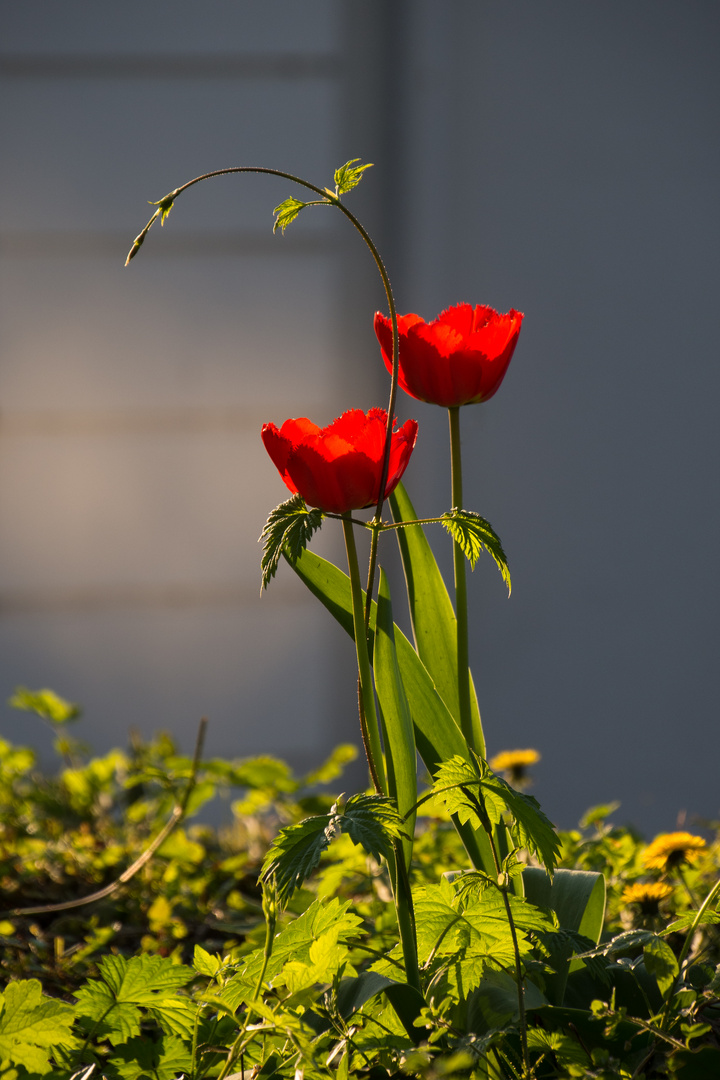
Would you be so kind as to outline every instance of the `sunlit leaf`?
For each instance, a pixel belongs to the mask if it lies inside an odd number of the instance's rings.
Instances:
[[[457,620],[449,594],[436,559],[421,524],[396,530],[406,583],[409,609],[415,647],[439,694],[459,727],[461,726],[457,673]],[[418,515],[401,481],[388,499],[394,521],[414,521]],[[485,757],[485,743],[474,684],[470,672],[470,696],[474,746]]]
[[[350,160],[336,170],[334,174],[334,178],[337,194],[343,194],[355,188],[361,180],[363,172],[368,168],[373,167],[372,163],[361,165],[355,164],[361,160],[360,158]]]
[[[665,997],[674,984],[679,971],[677,958],[668,944],[659,937],[655,936],[646,942],[643,948],[643,952],[646,970],[656,978],[661,994]]]
[[[264,542],[263,554],[261,559],[262,589],[267,588],[271,579],[275,576],[281,555],[285,554],[292,565],[295,563],[300,553],[306,546],[314,532],[321,526],[323,516],[321,511],[317,509],[308,510],[302,496],[296,494],[278,506],[270,513],[259,540]]]
[[[393,802],[385,796],[353,795],[342,808],[337,802],[328,814],[314,816],[281,830],[266,855],[261,874],[261,881],[266,881],[275,876],[279,897],[285,902],[312,872],[318,864],[322,854],[334,839],[344,833],[348,834],[353,842],[361,846],[378,860],[391,857],[393,840],[403,835],[402,823]]]
[[[58,1044],[68,1044],[73,1041],[69,1031],[73,1018],[73,1010],[70,1005],[43,995],[40,982],[33,979],[10,982],[0,997],[0,1059],[18,1065],[24,1065],[29,1072],[44,1073],[48,1071],[48,1052]]]
[[[285,229],[296,219],[301,210],[305,208],[308,204],[293,197],[288,197],[272,211],[275,216],[273,226],[273,234],[279,227],[283,234]]]
[[[484,547],[488,551],[496,563],[510,594],[511,588],[511,579],[506,557],[500,539],[486,520],[474,512],[460,509],[455,509],[443,515],[442,524],[460,547],[473,568]]]
[[[76,719],[81,715],[81,709],[79,705],[66,701],[50,689],[43,689],[32,691],[23,686],[18,686],[8,702],[10,706],[17,709],[35,712],[40,717],[58,725],[66,723]]]

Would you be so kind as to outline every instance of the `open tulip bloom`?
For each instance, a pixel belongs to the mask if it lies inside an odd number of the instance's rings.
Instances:
[[[386,437],[387,413],[383,409],[373,408],[366,414],[360,409],[349,410],[325,428],[319,427],[306,418],[288,419],[279,430],[272,422],[262,427],[263,443],[289,490],[300,494],[307,504],[328,513],[340,514],[378,504]],[[383,497],[387,497],[396,487],[406,468],[415,445],[417,434],[417,422],[409,419],[399,430],[392,432],[388,472]]]
[[[523,315],[513,309],[504,315],[487,306],[462,303],[443,311],[437,318],[428,323],[415,313],[397,317],[399,341],[399,386],[416,399],[449,408],[488,400],[496,393],[505,375],[519,336]],[[382,349],[382,356],[388,371],[392,371],[392,322],[379,311],[375,316],[375,330]]]

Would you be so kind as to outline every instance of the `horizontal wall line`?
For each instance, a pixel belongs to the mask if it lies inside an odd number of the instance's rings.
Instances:
[[[40,53],[28,54],[8,53],[0,54],[0,78],[42,78],[65,79],[71,78],[114,79],[142,78],[151,79],[269,79],[284,80],[337,78],[343,73],[339,55],[330,53],[312,53],[200,54],[134,54],[97,52],[92,54],[82,53],[63,54],[55,53]]]
[[[146,241],[148,252],[151,248],[153,255],[164,258],[203,257],[238,257],[320,255],[331,253],[336,247],[336,232],[331,228],[313,231],[297,231],[284,236],[274,235],[269,222],[267,230],[218,232],[214,231],[188,232],[165,230],[160,244],[153,235]],[[69,230],[38,230],[0,231],[0,257],[19,258],[105,256],[124,261],[133,241],[136,230],[119,231]]]
[[[122,435],[127,433],[138,434],[199,434],[221,432],[243,433],[249,430],[258,432],[270,409],[277,416],[292,412],[292,405],[274,402],[254,407],[238,406],[141,408],[112,409],[102,408],[70,409],[6,410],[0,411],[0,436]]]
[[[272,586],[260,597],[260,557],[258,553],[257,587],[220,582],[212,584],[172,583],[161,584],[80,586],[66,589],[50,588],[24,591],[0,592],[0,617],[14,615],[34,614],[110,612],[123,610],[222,607],[242,608],[259,603],[286,606],[315,605],[311,595],[295,589],[287,590]]]

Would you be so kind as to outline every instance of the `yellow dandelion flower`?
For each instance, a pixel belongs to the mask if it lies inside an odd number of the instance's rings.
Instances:
[[[508,773],[512,782],[517,784],[527,780],[526,773],[527,768],[540,760],[541,754],[533,749],[504,751],[494,756],[489,762],[490,767],[495,771]]]
[[[686,832],[681,831],[667,834],[660,834],[646,849],[643,855],[644,865],[649,869],[658,869],[662,871],[667,871],[678,866],[683,862],[694,861],[706,846],[706,841],[702,838]]]
[[[658,914],[659,902],[671,895],[673,890],[671,886],[665,883],[642,883],[638,882],[625,887],[621,897],[621,902],[626,906],[633,904],[638,904],[643,914],[650,915]]]

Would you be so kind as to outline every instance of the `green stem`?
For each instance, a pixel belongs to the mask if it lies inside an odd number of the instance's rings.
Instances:
[[[416,928],[410,882],[401,840],[396,840],[394,844],[395,861],[394,888],[395,903],[405,968],[406,981],[422,994],[418,962]]]
[[[453,540],[453,552],[457,631],[457,676],[461,729],[470,750],[478,751],[473,724],[470,691],[468,633],[468,610],[465,557],[461,547],[457,542]],[[449,407],[449,424],[450,430],[452,509],[463,509],[462,471],[459,406]]]
[[[489,841],[498,879],[498,886],[502,895],[512,939],[516,968],[516,979],[523,1065],[523,1077],[531,1076],[527,1036],[527,1021],[524,998],[524,989],[520,954],[517,933],[512,912],[509,894],[507,876],[502,873],[494,838],[492,826],[483,808],[481,808],[481,818],[483,826]]]
[[[375,705],[374,690],[368,650],[362,592],[353,526],[349,518],[343,518],[343,528],[351,587],[354,629],[359,677],[359,691],[358,696],[361,731],[371,776],[376,792],[386,794],[388,790],[379,733],[379,727]]]
[[[270,958],[272,954],[277,920],[277,897],[273,880],[271,884],[263,887],[263,909],[266,919],[266,928],[262,967],[257,979],[252,999],[247,1005],[241,1030],[232,1045],[217,1080],[225,1080],[231,1068],[244,1049],[243,1042],[245,1038],[250,1018],[253,1013],[253,1004],[260,996]]]
[[[270,175],[286,179],[320,196],[319,200],[305,204],[335,206],[340,210],[360,234],[371,253],[381,277],[386,294],[393,335],[393,359],[391,385],[387,415],[386,434],[379,492],[375,516],[375,524],[380,522],[389,467],[391,441],[398,382],[399,358],[399,342],[397,326],[397,315],[389,277],[380,254],[371,237],[357,218],[340,200],[338,195],[287,172],[265,167],[240,166],[211,171],[196,177],[170,192],[155,204],[158,208],[133,243],[126,260],[126,267],[137,254],[154,222],[160,217],[162,222],[178,196],[197,183],[220,176],[247,173]],[[369,626],[374,580],[377,562],[378,533],[375,529],[372,536],[368,575],[365,620],[366,631]]]

